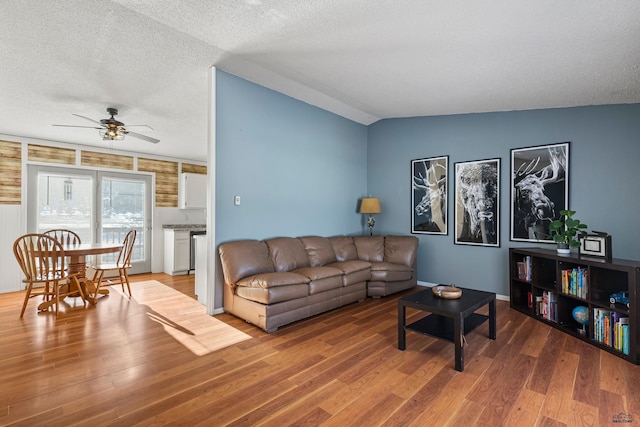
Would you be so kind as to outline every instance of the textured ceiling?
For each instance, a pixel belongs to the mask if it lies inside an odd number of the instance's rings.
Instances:
[[[1,0],[0,5],[0,133],[105,147],[96,130],[59,128],[50,124],[92,125],[71,113],[98,119],[106,118],[106,106],[120,108],[118,119],[128,124],[147,124],[156,130],[148,135],[161,140],[157,145],[129,137],[113,144],[112,148],[199,160],[206,160],[208,70],[211,65],[366,125],[385,118],[605,104],[640,102],[640,1],[577,0],[402,0],[221,0],[217,1],[175,0]]]

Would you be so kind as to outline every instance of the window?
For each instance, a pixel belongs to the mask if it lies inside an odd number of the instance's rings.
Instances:
[[[75,231],[83,242],[122,242],[129,229],[136,229],[137,235],[132,257],[132,273],[150,272],[150,245],[151,203],[151,176],[142,174],[111,172],[101,172],[71,168],[29,165],[28,170],[28,231],[40,233],[50,229],[63,228]],[[117,258],[117,254],[102,255],[102,262],[113,262]]]

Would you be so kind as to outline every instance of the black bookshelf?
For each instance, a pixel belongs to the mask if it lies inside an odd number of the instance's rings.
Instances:
[[[593,257],[584,257],[577,254],[561,255],[554,249],[532,248],[509,248],[510,307],[635,364],[640,364],[639,315],[640,262],[620,259],[607,260]],[[589,323],[583,326],[574,319],[572,312],[578,306],[586,307],[589,314]],[[629,305],[609,302],[610,295],[621,290],[628,293]]]

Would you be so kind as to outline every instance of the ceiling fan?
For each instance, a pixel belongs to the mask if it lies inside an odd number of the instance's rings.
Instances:
[[[52,126],[65,127],[90,128],[99,130],[103,140],[121,140],[127,135],[153,143],[158,143],[160,140],[126,129],[133,127],[144,127],[151,130],[154,129],[146,125],[130,125],[125,127],[125,124],[113,118],[118,114],[117,108],[107,107],[107,112],[111,117],[107,119],[103,119],[99,121],[77,114],[73,114],[73,115],[90,121],[100,126],[93,126],[60,125],[56,124]]]

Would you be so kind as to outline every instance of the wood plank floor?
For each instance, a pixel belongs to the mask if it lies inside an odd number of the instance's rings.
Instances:
[[[361,426],[602,426],[640,423],[640,368],[510,309],[505,301],[498,301],[497,340],[489,340],[487,322],[467,336],[464,373],[453,370],[453,345],[408,331],[406,352],[397,350],[397,295],[353,304],[283,328],[270,335],[230,315],[206,316],[204,308],[193,299],[193,276],[172,277],[164,274],[132,276],[133,298],[125,297],[116,286],[94,306],[83,307],[75,298],[60,306],[65,311],[57,318],[51,313],[36,313],[36,301],[31,301],[23,319],[18,319],[23,293],[0,294],[0,425],[57,426],[84,425],[286,426],[293,425]],[[423,313],[408,309],[409,317],[417,319]]]

